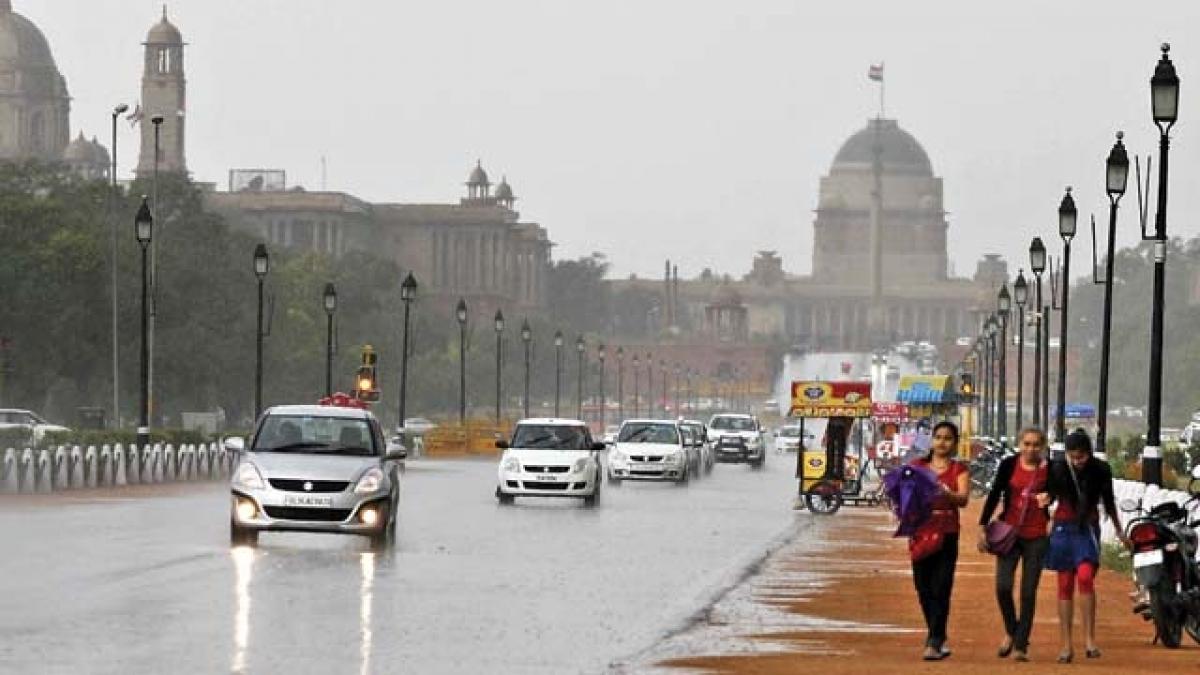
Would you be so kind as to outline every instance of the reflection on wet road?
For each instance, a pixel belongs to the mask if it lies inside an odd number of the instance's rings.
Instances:
[[[362,539],[331,535],[265,534],[257,549],[228,548],[226,491],[222,485],[183,486],[169,496],[0,502],[0,672],[125,673],[159,672],[420,673],[599,673],[650,646],[704,606],[750,562],[804,518],[790,511],[793,460],[770,454],[765,470],[723,465],[689,485],[630,484],[606,489],[599,509],[581,509],[577,501],[527,500],[505,508],[493,500],[494,463],[413,461],[404,480],[399,540],[393,552],[372,553]]]

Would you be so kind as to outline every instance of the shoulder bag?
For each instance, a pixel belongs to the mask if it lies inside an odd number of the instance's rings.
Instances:
[[[1018,537],[1019,528],[1002,519],[996,519],[989,523],[985,530],[987,552],[997,556],[1005,556],[1011,551]],[[1034,475],[1021,493],[1022,503],[1018,523],[1024,522],[1034,487],[1043,464],[1039,465],[1034,471]],[[1014,463],[1014,475],[1017,467]]]

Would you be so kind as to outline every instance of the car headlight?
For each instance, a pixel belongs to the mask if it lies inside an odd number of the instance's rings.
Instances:
[[[586,458],[579,458],[574,464],[572,470],[575,473],[579,473],[585,471],[588,463]]]
[[[515,457],[510,457],[504,460],[502,467],[504,471],[513,472],[519,472],[521,469],[519,460]]]
[[[663,460],[664,463],[673,464],[677,464],[681,462],[682,453],[677,452],[664,455]]]
[[[374,467],[365,472],[359,480],[355,488],[355,493],[372,493],[380,490],[384,479],[384,475],[381,469]]]
[[[265,489],[265,483],[258,469],[252,463],[246,462],[242,462],[239,466],[234,476],[233,483],[241,487],[249,489]]]
[[[627,459],[625,453],[617,449],[613,449],[610,453],[609,457],[610,461],[617,462],[625,462]]]

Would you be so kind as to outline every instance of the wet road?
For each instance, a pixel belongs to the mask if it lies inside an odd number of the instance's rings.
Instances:
[[[78,498],[64,496],[0,503],[0,672],[40,673],[259,672],[284,673],[590,673],[639,668],[622,666],[692,617],[809,517],[790,511],[792,460],[769,454],[765,470],[725,464],[687,486],[632,483],[605,490],[601,507],[587,511],[572,500],[520,500],[504,508],[493,499],[495,464],[475,461],[410,462],[403,490],[399,542],[391,553],[371,553],[362,539],[329,535],[264,534],[257,549],[228,548],[227,493],[223,485],[179,486],[150,496]]]

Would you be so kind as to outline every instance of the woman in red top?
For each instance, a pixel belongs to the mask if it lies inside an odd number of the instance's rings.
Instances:
[[[941,660],[952,654],[946,646],[946,629],[957,559],[960,527],[959,510],[967,505],[969,497],[969,472],[965,466],[954,459],[959,441],[959,430],[952,422],[944,421],[934,426],[929,454],[914,461],[914,465],[923,466],[937,475],[941,493],[933,503],[930,526],[943,534],[943,545],[936,552],[912,563],[914,582],[928,631],[923,659],[928,660]]]
[[[997,474],[980,516],[979,551],[986,551],[986,529],[997,506],[1004,503],[1000,519],[1017,529],[1017,538],[1010,550],[997,558],[996,575],[996,595],[1007,635],[998,650],[998,657],[1004,658],[1015,651],[1014,660],[1026,661],[1036,602],[1037,592],[1048,542],[1047,532],[1049,517],[1046,509],[1036,504],[1036,495],[1045,491],[1049,467],[1044,460],[1046,437],[1042,429],[1031,427],[1022,430],[1019,436],[1019,454],[1005,458],[998,467]],[[1020,614],[1019,619],[1012,595],[1018,562],[1021,566]]]

